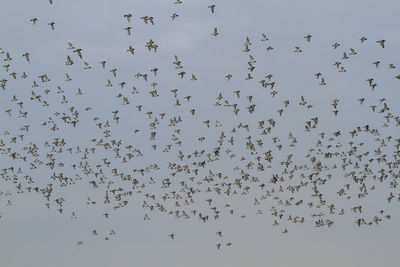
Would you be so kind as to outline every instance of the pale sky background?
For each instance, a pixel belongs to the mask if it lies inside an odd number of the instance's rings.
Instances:
[[[365,199],[357,199],[358,187],[342,170],[332,171],[332,179],[319,187],[328,204],[335,203],[337,214],[343,207],[345,216],[331,215],[327,206],[310,209],[305,203],[311,200],[312,186],[307,186],[294,195],[296,200],[305,199],[301,206],[281,206],[271,197],[261,201],[262,192],[257,183],[246,183],[251,189],[248,195],[227,196],[203,192],[219,181],[195,186],[203,191],[194,195],[195,203],[183,208],[190,216],[190,220],[143,208],[143,202],[164,204],[168,210],[176,210],[173,199],[162,203],[162,194],[180,190],[180,181],[189,182],[190,174],[169,175],[168,163],[188,164],[207,157],[178,160],[179,150],[188,155],[196,150],[214,151],[222,131],[226,136],[219,160],[199,169],[198,182],[210,173],[222,172],[226,183],[233,183],[241,172],[233,169],[236,165],[261,180],[269,190],[279,187],[268,183],[273,174],[284,170],[280,163],[293,153],[293,165],[311,164],[306,155],[319,138],[326,146],[333,132],[341,130],[342,136],[335,140],[348,147],[349,133],[357,126],[369,125],[380,130],[381,138],[391,135],[393,139],[382,150],[391,161],[399,131],[392,118],[388,128],[381,128],[385,121],[382,114],[371,112],[371,105],[383,106],[378,100],[384,97],[392,115],[397,117],[400,80],[393,78],[400,74],[399,1],[238,1],[234,0],[196,1],[184,0],[179,6],[170,0],[131,1],[121,0],[54,1],[0,0],[0,47],[5,53],[0,55],[0,80],[7,79],[6,90],[0,89],[0,139],[14,151],[27,156],[27,161],[15,161],[0,151],[0,266],[303,266],[399,266],[398,248],[400,217],[398,188],[389,188],[390,178],[382,184],[367,177],[366,187],[377,186]],[[109,205],[103,204],[106,188],[105,183],[94,189],[90,182],[99,178],[71,169],[72,164],[79,164],[83,155],[75,153],[77,145],[82,149],[94,147],[91,139],[122,140],[121,156],[130,144],[144,153],[123,165],[113,151],[96,148],[96,153],[88,155],[88,161],[93,170],[105,158],[111,161],[111,168],[102,167],[113,189],[132,190],[132,184],[112,175],[113,167],[127,174],[153,164],[158,164],[159,170],[136,176],[147,187],[127,198],[129,205],[114,211],[115,199]],[[57,137],[64,138],[67,143],[62,154],[53,153],[57,163],[63,162],[66,167],[50,169],[44,164],[33,170],[29,166],[34,159],[23,147],[35,142],[39,148],[40,159],[47,164],[46,153],[52,153],[43,143]],[[255,146],[258,138],[265,143],[259,151],[273,150],[272,167],[261,172],[246,169],[246,163],[255,159],[246,148],[246,138],[250,135]],[[26,192],[28,186],[44,187],[53,182],[51,209],[46,208],[47,201],[39,194]],[[361,133],[352,141],[366,143],[358,151],[369,151],[372,155],[379,145],[370,134]],[[76,179],[76,172],[83,178],[63,188],[50,178],[54,171]],[[270,135],[262,136],[257,122],[272,118],[278,123]],[[321,212],[334,222],[332,227],[316,228],[312,214]],[[72,117],[71,106],[79,111],[79,122],[75,128],[61,120],[63,112]],[[272,98],[270,88],[262,88],[258,82],[270,73],[278,94]],[[376,215],[383,218],[379,225],[357,227],[355,221],[361,217],[369,221]],[[347,183],[351,183],[352,200],[346,200],[335,193]],[[286,211],[278,227],[273,226],[272,206]],[[252,81],[246,81],[249,54],[256,58]],[[11,143],[11,138],[21,134],[20,128],[28,124],[32,127],[21,142]],[[317,128],[308,133],[304,130],[305,121],[317,116],[319,120]],[[96,123],[110,121],[111,138],[106,139]],[[180,80],[173,63],[176,54],[187,74]],[[13,183],[13,173],[8,169],[9,181],[3,169],[11,167],[23,169],[17,183]],[[189,212],[194,209],[211,217],[205,224]],[[240,111],[236,117],[230,107],[224,107],[224,100],[238,104]],[[31,89],[38,93],[50,106],[31,100]],[[305,222],[294,224],[287,221],[288,214],[305,218]],[[170,139],[176,129],[180,129],[181,148]],[[157,52],[149,51],[144,46],[151,38],[159,47]],[[83,59],[68,49],[68,42],[82,49]],[[174,127],[167,126],[174,116],[181,116],[183,122]],[[140,18],[147,15],[155,17],[155,25],[145,24]],[[320,71],[328,84],[323,87],[313,75]],[[308,110],[298,104],[302,95],[313,107]],[[283,185],[300,184],[299,172]],[[230,131],[240,123],[248,124],[250,131],[237,128],[235,136]],[[171,189],[161,189],[161,180],[170,177]],[[26,119],[19,117],[19,101],[24,101],[22,110],[29,113]],[[287,137],[291,132],[299,143],[292,149]],[[279,137],[283,151],[277,151],[271,137]],[[40,126],[51,117],[60,129],[51,132],[52,123]],[[54,199],[65,198],[61,216]],[[158,98],[151,98],[152,81],[157,83]],[[347,72],[339,73],[333,63],[340,60]],[[256,107],[254,113],[247,112],[250,94]],[[250,53],[243,52],[246,36],[251,40]],[[283,107],[283,100],[291,100],[280,118],[277,110]],[[337,117],[332,112],[333,99],[339,99]],[[218,220],[213,220],[212,205],[221,211]],[[174,106],[176,99],[169,90],[178,89],[179,107]],[[350,208],[363,205],[363,214],[354,214]],[[134,77],[138,73],[148,73],[148,82]],[[51,81],[43,84],[38,76],[46,73]],[[231,160],[225,152],[228,147],[238,156]],[[118,92],[129,98],[130,104],[124,106]],[[159,118],[158,130],[151,130],[149,124]],[[373,92],[368,85],[368,77],[378,84]],[[24,175],[31,175],[36,184],[28,185]],[[113,121],[114,110],[119,110],[120,123]],[[156,194],[157,202],[144,197],[145,193]],[[151,131],[157,131],[156,141],[148,141]],[[71,66],[64,65],[68,54],[75,63]],[[373,163],[374,173],[387,165]],[[219,107],[215,106],[219,92],[224,97]],[[27,51],[31,54],[29,65],[22,55]],[[232,135],[236,141],[234,147],[226,143]],[[95,206],[86,204],[88,196],[97,202]],[[174,144],[168,154],[161,151],[169,144]],[[130,25],[122,15],[133,14]],[[261,33],[265,33],[270,40],[261,43]],[[280,196],[285,200],[293,195],[284,191]],[[386,39],[384,50],[375,41]],[[388,204],[386,198],[391,191],[395,198]],[[126,51],[130,45],[136,49],[133,56]],[[216,26],[220,34],[216,37],[210,35]],[[224,76],[229,73],[234,75],[229,84]],[[339,157],[327,165],[342,164]],[[216,4],[214,15],[206,6]],[[17,193],[17,184],[22,183],[23,193]],[[69,73],[73,81],[65,82],[65,73]],[[135,95],[130,93],[134,85],[140,92]],[[304,52],[293,53],[295,46],[299,46]],[[331,46],[336,42],[342,44],[335,51]],[[56,26],[53,32],[48,24],[53,20]],[[123,29],[132,26],[131,37]],[[84,70],[84,61],[90,64],[91,70]],[[77,88],[82,88],[83,96],[76,96]],[[319,132],[326,132],[325,140],[318,137]],[[4,62],[7,51],[13,60]],[[118,68],[116,79],[109,71]],[[63,94],[70,102],[61,105]],[[196,75],[198,81],[189,81],[192,73]],[[114,83],[111,88],[106,87],[108,78]],[[34,16],[39,20],[35,26],[30,21]],[[361,44],[359,39],[364,35],[369,39]],[[170,16],[174,13],[180,15],[173,22]],[[240,99],[232,92],[241,89]],[[157,77],[149,70],[159,68]],[[302,37],[312,34],[310,43]],[[39,84],[39,88],[31,88],[34,80]],[[29,76],[25,79],[19,78],[24,71]],[[210,120],[210,128],[205,127],[204,120]],[[363,106],[356,100],[366,97]],[[202,136],[206,138],[202,145],[197,139]],[[79,219],[70,219],[73,210]],[[358,54],[349,56],[350,47]],[[59,85],[65,93],[56,94]],[[17,79],[12,79],[11,72],[17,72]],[[253,206],[255,197],[262,204]],[[107,60],[105,69],[98,63]],[[194,117],[190,113],[191,108],[197,109]],[[148,185],[151,176],[157,183]],[[378,69],[371,63],[381,61]],[[146,114],[149,110],[153,112],[151,120]],[[391,214],[391,220],[383,219],[386,214]],[[117,84],[127,82],[123,90]],[[265,51],[269,45],[275,48],[269,52]],[[345,51],[350,59],[342,60]],[[166,112],[164,120],[157,114]],[[214,199],[210,207],[205,200]],[[234,215],[227,214],[229,209],[234,209]],[[217,250],[216,243],[222,243],[221,249]],[[157,152],[150,147],[157,143]],[[135,106],[142,104],[141,113]],[[65,150],[73,147],[72,155]],[[222,230],[223,238],[215,234]],[[396,69],[387,68],[392,62]],[[99,236],[91,235],[94,228]],[[151,220],[143,220],[146,213]],[[108,236],[112,229],[117,234]],[[5,112],[11,108],[11,117]],[[14,94],[18,101],[11,102]],[[223,126],[215,127],[218,120]],[[103,213],[111,214],[107,220]],[[192,96],[189,102],[183,97]],[[289,233],[281,234],[286,227]],[[8,73],[4,66],[10,64]],[[228,202],[232,208],[223,207]]]

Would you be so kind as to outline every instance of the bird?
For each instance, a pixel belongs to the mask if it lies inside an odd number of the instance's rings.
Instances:
[[[179,75],[182,80],[183,78],[186,73],[187,72],[182,71],[179,73],[177,74]]]
[[[144,24],[148,24],[149,17],[148,16],[144,16],[140,18],[146,23]]]
[[[52,22],[48,23],[48,24],[54,32],[55,28],[55,22]]]
[[[9,53],[10,52],[6,52],[6,59],[5,57],[4,61],[11,61],[12,59],[12,58]]]
[[[36,17],[33,18],[29,21],[33,22],[33,25],[37,25],[36,24],[38,20]]]
[[[294,52],[299,53],[303,51],[300,49],[301,48],[296,46]]]
[[[171,16],[171,20],[174,20],[178,17],[180,16],[176,13],[173,13]]]
[[[215,9],[215,5],[213,4],[214,5],[210,5],[207,7],[211,9],[211,13],[214,14]]]
[[[77,54],[81,60],[83,58],[82,51],[82,49],[80,48],[78,48],[72,51]]]
[[[129,24],[131,22],[132,14],[130,13],[122,15],[125,17],[123,18],[126,18]]]
[[[385,42],[385,40],[379,40],[375,42],[379,44],[380,44],[382,48],[385,48],[384,44]]]
[[[68,42],[68,49],[73,49],[71,50],[75,49],[75,48],[72,43]]]
[[[30,60],[30,54],[31,53],[27,52],[21,56],[25,57],[25,58],[29,64]]]
[[[132,54],[133,56],[135,53],[135,48],[134,48],[131,46],[129,46],[129,47],[126,51]]]
[[[340,44],[336,42],[337,43],[335,43],[331,46],[335,49],[337,49],[340,45]]]
[[[379,67],[380,61],[376,61],[372,63],[376,66],[377,69]]]
[[[91,67],[88,62],[84,62],[85,67],[83,68],[86,69],[91,69]]]
[[[125,27],[124,30],[126,30],[128,35],[130,36],[131,35],[131,31],[132,27],[128,26],[129,27]]]
[[[264,33],[262,33],[262,37],[261,41],[267,41],[270,39],[268,39],[266,34]]]
[[[212,35],[215,36],[217,36],[219,34],[217,30],[217,28],[214,28]]]

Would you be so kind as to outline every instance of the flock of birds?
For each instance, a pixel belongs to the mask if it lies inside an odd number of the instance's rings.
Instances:
[[[289,99],[279,98],[279,86],[272,73],[259,80],[259,90],[270,92],[261,99],[247,94],[245,90],[236,89],[229,94],[220,92],[210,98],[214,107],[226,110],[234,120],[246,113],[249,117],[234,125],[229,132],[221,130],[223,125],[233,123],[213,119],[199,120],[201,116],[193,104],[194,97],[183,94],[184,90],[160,88],[158,79],[159,67],[135,74],[136,79],[150,89],[146,92],[126,81],[119,80],[119,70],[102,59],[92,64],[85,57],[85,51],[72,43],[66,45],[65,65],[67,69],[100,70],[104,72],[104,87],[114,91],[119,104],[115,106],[110,119],[96,114],[95,110],[101,110],[102,106],[83,106],[73,102],[85,97],[85,89],[77,88],[75,94],[65,88],[74,79],[68,70],[62,82],[44,73],[36,77],[22,70],[17,72],[18,66],[13,63],[18,56],[0,48],[0,57],[3,64],[0,85],[3,99],[10,96],[9,106],[0,116],[11,117],[15,123],[4,125],[0,145],[2,160],[0,175],[1,181],[0,199],[9,209],[13,204],[12,198],[20,194],[37,194],[45,199],[45,206],[72,220],[79,220],[79,211],[64,207],[69,200],[62,192],[65,188],[84,183],[89,184],[95,192],[102,192],[104,198],[96,199],[89,194],[85,205],[92,206],[104,205],[105,212],[101,214],[106,220],[123,208],[129,208],[129,202],[142,203],[144,220],[151,220],[152,214],[161,213],[180,219],[200,220],[205,223],[227,216],[246,218],[245,214],[237,214],[229,199],[240,200],[255,207],[257,216],[268,212],[272,217],[271,224],[284,234],[288,233],[291,225],[307,223],[317,228],[331,228],[337,217],[349,213],[355,216],[354,223],[360,227],[375,225],[391,219],[389,204],[400,201],[398,189],[400,138],[384,134],[385,129],[399,127],[400,117],[392,113],[385,97],[368,104],[370,112],[377,113],[385,122],[381,125],[356,125],[351,129],[338,129],[333,132],[325,132],[319,126],[320,121],[330,119],[316,116],[305,121],[300,133],[288,132],[284,135],[277,135],[281,118],[292,109],[313,110],[314,104],[305,96]],[[246,37],[242,53],[248,54],[247,71],[241,78],[228,72],[223,78],[229,86],[235,79],[256,80],[254,72],[258,58],[250,54],[254,42],[268,43],[269,39],[264,32],[257,41]],[[93,137],[83,146],[78,146],[64,134],[62,130],[77,131],[82,127],[81,116],[85,113],[92,117],[97,132],[90,133]],[[362,216],[365,208],[360,202],[378,188],[385,189],[388,208],[379,209],[373,217]],[[136,114],[149,123],[130,130],[130,140],[121,140],[113,129],[128,123],[122,113],[128,111]],[[160,22],[152,16],[138,16],[128,13],[122,15],[127,25],[121,31],[131,36],[133,19],[152,25]],[[197,74],[187,74],[180,56],[176,54],[169,64],[179,78],[197,82]],[[354,48],[344,50],[332,67],[341,72],[348,72],[344,64],[359,54]],[[139,95],[171,105],[162,113],[153,112],[151,106],[138,103]],[[292,153],[304,135],[316,135],[314,145],[303,151],[304,155]],[[275,114],[257,114],[265,100],[281,104]],[[185,140],[186,127],[211,131],[208,136],[200,136],[194,140]],[[12,89],[8,85],[10,81],[29,80],[32,85],[28,96],[15,84]],[[55,137],[41,143],[35,142],[37,126]],[[329,80],[321,72],[311,73],[322,91]],[[390,71],[397,71],[397,66],[376,60],[370,65],[379,70],[385,64]],[[365,87],[374,95],[377,84],[373,77],[366,77]],[[233,245],[229,241],[223,242],[223,230],[215,233],[221,241],[216,244],[217,250]],[[331,104],[333,116],[338,116],[342,99],[335,98]],[[151,52],[157,53],[158,45],[153,39],[143,45]],[[335,197],[349,203],[359,203],[345,209],[335,202]],[[25,51],[22,55],[28,65],[38,58]],[[135,138],[148,131],[148,142],[140,143]],[[372,41],[377,49],[385,49],[385,40]],[[103,234],[103,239],[108,240],[117,234],[113,229]],[[155,163],[137,166],[146,155]],[[49,172],[48,177],[34,177],[37,170]],[[312,35],[304,34],[304,46],[313,41]],[[353,100],[364,107],[368,96]],[[212,38],[221,38],[216,26],[211,32]],[[135,47],[129,46],[125,53],[136,56]],[[291,53],[303,53],[303,48],[296,45]],[[40,24],[40,20],[35,17],[30,20],[35,28]],[[209,13],[216,14],[216,5],[208,5]],[[48,22],[51,31],[57,31],[56,22]],[[361,46],[369,43],[366,36],[359,38]],[[157,157],[168,157],[168,163],[158,162]],[[171,239],[177,239],[178,233],[165,233]],[[332,49],[340,49],[343,44],[333,43]],[[91,236],[101,235],[96,229],[91,229]],[[175,13],[170,16],[172,22],[180,17]],[[31,116],[28,110],[38,110],[37,115]],[[267,45],[265,52],[269,53],[275,48]],[[267,203],[272,207],[267,211],[261,207]],[[394,80],[400,80],[400,75],[393,74]],[[174,4],[179,5],[184,2],[177,0]],[[84,245],[80,239],[76,245]],[[305,210],[312,211],[308,217]],[[194,145],[194,151],[188,151]]]

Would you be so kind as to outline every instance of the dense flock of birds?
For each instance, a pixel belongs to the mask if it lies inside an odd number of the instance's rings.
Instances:
[[[377,84],[374,77],[365,77],[366,91],[375,97],[363,96],[355,100],[355,108],[368,106],[365,117],[377,112],[384,122],[380,125],[368,124],[355,125],[350,129],[338,129],[333,132],[325,132],[319,126],[320,121],[332,119],[315,116],[304,122],[304,128],[282,135],[283,129],[279,129],[280,122],[291,109],[312,110],[315,106],[307,97],[280,99],[279,86],[272,73],[260,78],[254,74],[258,59],[251,53],[254,42],[264,45],[266,53],[274,53],[267,34],[261,32],[258,39],[245,37],[242,53],[248,56],[248,71],[240,77],[227,72],[223,78],[228,86],[235,80],[259,79],[259,90],[266,93],[261,97],[246,94],[246,90],[233,89],[205,96],[212,101],[200,105],[227,110],[233,120],[224,122],[213,118],[203,119],[193,103],[194,97],[177,88],[161,88],[158,74],[164,70],[155,67],[136,74],[132,82],[118,79],[120,70],[101,58],[96,63],[85,59],[85,51],[76,44],[66,43],[65,64],[65,80],[57,80],[44,72],[37,77],[25,72],[23,66],[14,64],[16,58],[22,56],[28,65],[40,60],[28,51],[13,55],[5,46],[0,49],[0,56],[3,63],[1,74],[1,97],[9,99],[9,106],[2,112],[1,117],[11,117],[14,122],[3,126],[0,147],[2,161],[0,175],[1,179],[0,200],[10,209],[19,194],[36,194],[43,198],[48,209],[53,209],[67,219],[79,220],[80,213],[72,207],[64,208],[69,201],[66,189],[85,183],[90,185],[93,191],[102,193],[102,198],[93,197],[88,191],[85,205],[94,206],[104,205],[103,212],[98,216],[106,220],[111,216],[117,216],[119,209],[129,208],[129,202],[142,203],[144,220],[151,220],[153,213],[161,213],[178,219],[208,221],[231,216],[246,218],[245,214],[236,214],[232,199],[254,207],[257,215],[268,213],[272,216],[271,224],[284,234],[295,224],[308,224],[316,228],[329,228],[334,226],[336,217],[349,214],[350,221],[360,227],[372,226],[390,220],[389,206],[400,200],[398,189],[400,138],[384,134],[385,130],[400,126],[400,117],[394,114],[384,97],[375,103]],[[95,112],[102,109],[102,105],[85,98],[85,90],[79,87],[73,92],[69,85],[74,78],[70,70],[81,70],[85,73],[99,68],[104,74],[104,89],[115,93],[118,104],[109,116],[102,117]],[[64,133],[67,128],[69,132],[80,131],[82,114],[91,117],[96,131],[89,134],[94,137],[79,146]],[[362,201],[379,188],[383,190],[388,207],[381,207],[373,217],[362,216],[365,208]],[[133,35],[133,23],[153,25],[160,22],[152,16],[127,13],[120,16],[126,25],[120,29],[122,34]],[[194,82],[208,78],[189,73],[179,52],[171,59],[170,68],[180,78]],[[353,48],[342,48],[341,56],[330,66],[340,72],[347,72],[346,63],[361,55]],[[126,110],[148,122],[130,128],[128,140],[119,139],[117,129],[121,124],[130,127],[131,120],[121,115]],[[400,75],[396,75],[397,65],[377,60],[371,62],[371,68],[392,71],[394,80],[400,80]],[[364,36],[358,36],[360,46],[370,45],[380,49],[385,49],[386,40],[370,40]],[[32,27],[49,27],[49,31],[57,31],[57,21],[44,22],[34,16],[30,21]],[[280,108],[273,114],[260,114],[257,108],[267,102],[280,103]],[[290,53],[301,53],[314,38],[307,32]],[[298,137],[309,135],[315,138],[314,145],[295,154],[295,148],[303,141]],[[324,90],[329,80],[322,72],[310,73],[316,80],[315,86]],[[152,110],[152,105],[139,104],[141,98],[163,104],[166,111],[159,113]],[[215,233],[219,240],[216,249],[232,246],[222,230]],[[185,133],[189,128],[209,133],[192,140],[185,139]],[[108,240],[119,232],[112,230],[103,234],[91,228],[89,234]],[[337,117],[342,99],[334,98],[330,107],[331,116]],[[18,85],[19,80],[28,80],[31,85],[29,97]],[[152,54],[158,52],[158,44],[151,39],[144,46]],[[218,12],[216,5],[205,5],[203,10],[213,16]],[[34,140],[45,131],[52,137],[41,143]],[[210,30],[211,38],[222,38],[217,26]],[[126,47],[126,56],[136,56],[137,47]],[[238,120],[229,132],[221,130],[223,124],[229,125]],[[167,232],[165,236],[175,240],[179,234]],[[340,50],[344,45],[337,42],[330,49]],[[179,20],[179,14],[174,13],[169,17],[173,21]],[[144,90],[134,85],[135,81],[143,83]],[[148,136],[144,142],[139,141],[138,136]],[[157,157],[166,158],[168,162],[158,161]],[[77,245],[84,245],[83,239],[77,241]],[[48,0],[51,5],[56,5],[57,1]],[[178,0],[173,5],[185,4]]]

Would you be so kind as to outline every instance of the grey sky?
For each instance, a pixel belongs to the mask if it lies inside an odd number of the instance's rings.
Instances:
[[[46,200],[37,193],[19,193],[14,182],[0,177],[0,266],[342,266],[397,266],[399,261],[397,254],[400,220],[398,188],[389,188],[391,179],[381,183],[368,178],[366,187],[377,186],[366,198],[358,199],[359,185],[352,183],[349,201],[336,194],[350,180],[341,169],[332,170],[332,179],[319,187],[328,204],[335,203],[337,214],[342,207],[347,214],[330,216],[328,207],[310,208],[306,205],[313,191],[310,185],[294,195],[296,201],[304,199],[303,205],[281,206],[271,197],[261,201],[262,191],[258,185],[263,181],[269,191],[280,187],[269,183],[271,176],[284,170],[280,163],[293,153],[293,165],[311,164],[306,156],[319,138],[326,146],[333,132],[341,130],[342,134],[331,145],[365,142],[358,152],[375,151],[379,144],[371,134],[360,133],[353,141],[348,133],[358,126],[368,125],[378,129],[382,138],[391,135],[394,139],[381,149],[391,158],[399,132],[393,118],[385,129],[383,114],[371,112],[371,105],[383,106],[379,99],[384,98],[394,117],[398,115],[399,81],[393,77],[400,74],[398,1],[227,1],[184,1],[179,6],[170,0],[132,1],[55,1],[51,6],[48,1],[0,0],[0,46],[5,52],[1,56],[0,80],[7,79],[6,90],[0,89],[0,139],[17,152],[27,154],[23,147],[35,142],[40,148],[40,159],[47,164],[46,154],[52,151],[43,144],[57,137],[66,139],[64,153],[53,153],[57,164],[63,162],[65,166],[51,170],[44,164],[31,171],[29,163],[35,159],[13,161],[7,154],[1,154],[0,169],[21,167],[24,173],[18,178],[24,189],[29,186],[23,175],[30,175],[40,189],[53,182],[51,209],[45,207]],[[225,183],[232,183],[241,175],[235,166],[260,179],[260,183],[245,182],[243,186],[251,187],[250,194],[230,196],[204,192],[219,181],[192,185],[201,190],[192,205],[180,207],[190,215],[190,220],[143,208],[143,200],[149,203],[161,202],[169,211],[177,210],[174,199],[162,203],[162,194],[181,190],[180,181],[188,182],[195,173],[172,176],[167,163],[187,164],[207,157],[178,160],[179,150],[186,155],[201,150],[212,153],[222,132],[226,136],[219,160],[200,168],[196,182],[201,181],[211,170],[215,174],[221,172]],[[74,170],[71,165],[81,163],[83,154],[75,153],[77,145],[82,149],[96,147],[97,153],[87,155],[92,169],[107,157],[112,167],[103,169],[112,189],[132,190],[132,184],[110,173],[114,167],[125,174],[158,163],[160,170],[132,175],[147,186],[138,193],[136,188],[126,207],[113,210],[116,200],[104,205],[105,183],[95,189],[89,182],[100,179]],[[145,154],[122,164],[113,151],[102,149],[90,141],[94,138],[109,142],[113,139],[122,141],[121,156],[129,144]],[[274,160],[264,172],[258,172],[255,158],[245,146],[249,135],[264,142],[260,152],[273,151]],[[370,220],[382,209],[392,217],[377,225],[357,227],[355,220],[361,217]],[[64,187],[50,178],[54,172],[76,179],[77,172],[83,179]],[[314,214],[321,211],[334,221],[333,227],[316,228]],[[76,128],[55,116],[55,111],[72,117],[71,106],[80,112]],[[269,135],[262,136],[257,122],[272,118],[278,123]],[[258,81],[272,73],[278,95],[271,97],[271,88],[263,88]],[[275,219],[271,212],[271,207],[287,210],[278,227],[272,226]],[[22,141],[12,145],[11,138],[21,134],[20,128],[28,124],[32,126]],[[175,54],[179,57],[186,75],[182,80],[173,64]],[[255,58],[253,80],[247,81],[249,54]],[[111,138],[106,138],[96,124],[110,122]],[[305,122],[319,116],[318,128],[305,132]],[[221,214],[215,221],[207,201],[210,197]],[[206,223],[189,213],[194,209],[211,217]],[[288,214],[305,218],[305,223],[294,224],[287,221]],[[82,49],[83,59],[68,49],[68,42]],[[13,56],[8,73],[3,66],[6,52]],[[27,119],[19,118],[18,101],[24,101],[22,110],[28,112]],[[144,46],[151,38],[159,47],[155,53]],[[299,184],[301,180],[297,172],[292,180],[287,179],[282,185]],[[155,17],[155,25],[145,24],[140,18],[147,15]],[[341,60],[347,72],[341,74],[332,63]],[[328,84],[322,87],[314,75],[320,71]],[[340,59],[351,47],[358,53],[346,60]],[[171,189],[160,188],[161,180],[170,177]],[[54,200],[63,197],[65,201],[61,215]],[[302,95],[313,107],[308,109],[298,104]],[[169,127],[170,119],[181,116],[183,123]],[[31,100],[31,89],[42,96],[42,102]],[[251,40],[250,53],[243,52],[246,36]],[[299,144],[290,148],[289,132],[297,138]],[[235,116],[232,107],[224,107],[225,100],[241,109]],[[332,112],[333,99],[339,99],[337,117]],[[281,117],[278,113],[286,99],[291,101]],[[378,86],[372,91],[368,85],[367,78],[373,78]],[[363,214],[354,214],[350,208],[363,205]],[[374,162],[371,166],[375,172],[388,166]],[[229,147],[237,156],[231,160],[224,151]],[[46,73],[51,81],[43,84],[38,76]],[[279,137],[282,151],[278,151],[272,137]],[[138,73],[148,73],[148,81],[134,77]],[[160,124],[153,131],[149,126],[156,117]],[[342,164],[338,158],[332,161],[322,160],[327,165]],[[120,123],[112,119],[114,110],[119,110]],[[155,81],[159,97],[150,96]],[[75,63],[71,66],[64,65],[68,54]],[[123,105],[119,93],[129,99],[130,105]],[[390,191],[396,196],[389,205],[386,199]],[[254,161],[254,170],[245,170],[248,161]],[[28,51],[32,62],[28,64],[22,55]],[[293,195],[286,191],[280,195],[284,201]],[[250,131],[236,127],[239,123],[248,124]],[[146,193],[156,195],[157,201],[143,197]],[[151,131],[157,132],[156,141],[149,141]],[[247,107],[255,103],[255,113],[249,114]],[[130,25],[122,15],[133,14]],[[375,41],[386,39],[384,50]],[[87,205],[87,196],[96,201],[96,205]],[[236,141],[234,147],[227,143],[232,135]],[[134,56],[126,51],[130,45],[135,48]],[[174,144],[173,135],[177,136],[183,145]],[[207,6],[214,3],[216,7],[214,15]],[[172,147],[169,153],[161,152],[170,143]],[[220,93],[222,106],[214,106]],[[229,83],[225,77],[229,72],[234,76]],[[131,37],[123,28],[132,26]],[[72,81],[65,82],[65,73],[71,75]],[[303,49],[302,53],[294,53],[296,45]],[[323,141],[318,135],[321,131],[327,133]],[[313,35],[309,43],[303,38],[308,34]],[[92,69],[84,70],[84,62],[88,62]],[[242,96],[238,99],[234,92],[239,88]],[[70,218],[73,211],[79,217],[75,221]],[[263,32],[270,39],[261,43]],[[39,20],[35,26],[29,20],[35,17]],[[364,35],[369,39],[361,44],[359,39]],[[76,95],[77,88],[82,88],[83,96]],[[48,24],[53,21],[56,25],[53,32]],[[159,68],[157,77],[149,70]],[[9,76],[13,71],[17,73],[17,80]],[[39,84],[39,88],[31,88],[34,80]],[[254,206],[254,198],[260,199],[260,205]],[[211,35],[216,26],[220,35]],[[363,106],[356,100],[366,97]],[[331,47],[336,42],[341,44],[336,50]],[[191,73],[197,77],[197,81],[190,81]],[[49,103],[49,107],[42,107],[43,99]],[[173,12],[180,16],[171,22]],[[170,91],[178,88],[177,98]],[[68,104],[60,103],[65,94]],[[105,69],[98,63],[107,60]],[[109,71],[118,68],[116,77]],[[378,69],[371,63],[381,61]],[[216,235],[217,230],[223,232],[223,238]],[[195,117],[190,114],[190,109],[196,109]],[[72,155],[66,151],[67,146],[73,149]],[[58,131],[49,130],[56,123]],[[131,94],[134,86],[140,93]],[[24,71],[28,79],[19,78]],[[394,64],[397,68],[389,69],[388,64]],[[253,96],[252,104],[245,96]],[[113,87],[106,87],[108,78]],[[100,234],[93,237],[93,228]],[[58,86],[65,92],[57,94]],[[124,90],[118,84],[125,81]],[[153,111],[151,119],[145,114]],[[178,98],[180,106],[173,106]],[[140,113],[136,105],[143,105]],[[204,123],[210,119],[209,129]],[[151,176],[155,184],[148,184]],[[151,220],[143,220],[146,213]],[[14,94],[19,99],[11,102]],[[5,112],[11,108],[11,117]],[[112,229],[117,235],[108,235]],[[189,102],[183,97],[191,95]],[[164,112],[163,121],[158,114]],[[111,214],[107,220],[103,213]],[[289,233],[281,234],[286,227]],[[230,133],[235,126],[237,133]]]

